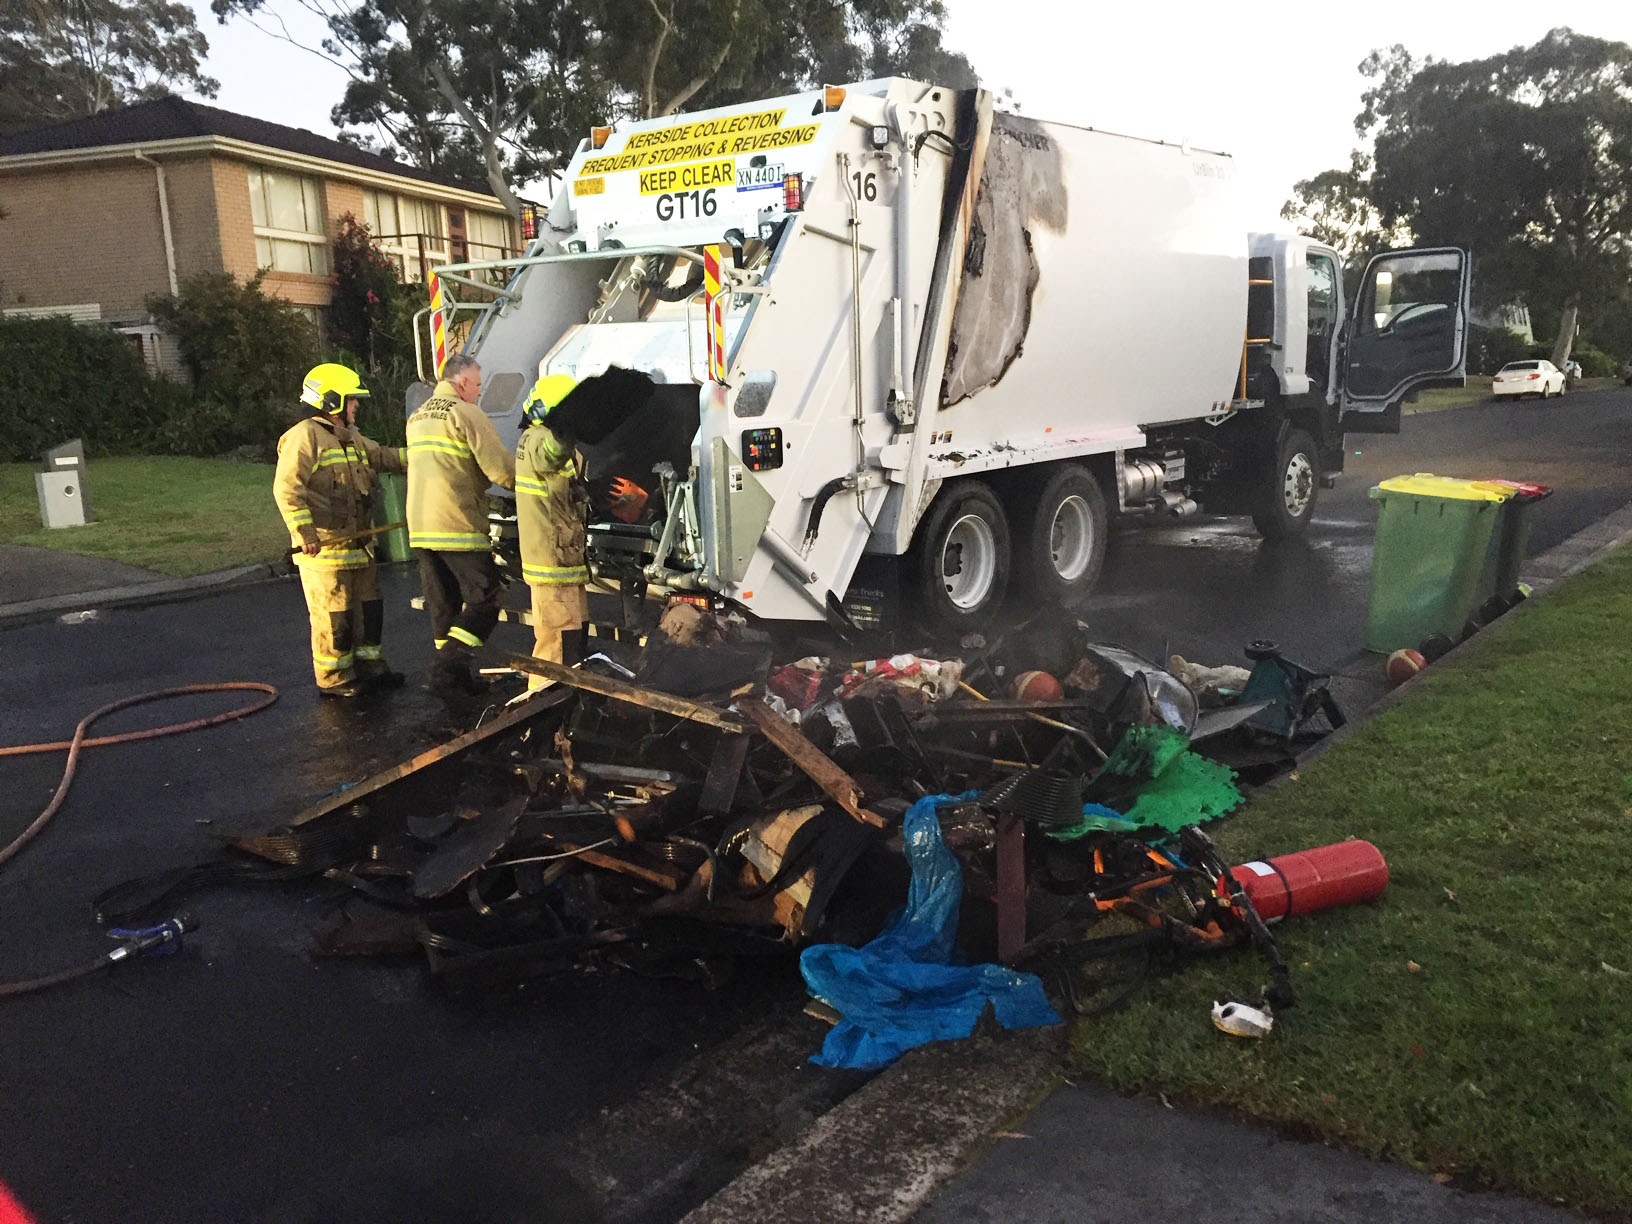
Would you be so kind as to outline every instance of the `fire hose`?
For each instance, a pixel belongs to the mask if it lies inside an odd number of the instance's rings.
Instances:
[[[227,682],[183,686],[135,695],[106,704],[79,720],[71,740],[0,747],[0,757],[28,755],[67,749],[68,754],[61,780],[46,808],[17,836],[0,851],[0,867],[13,858],[40,832],[62,807],[76,772],[80,752],[83,748],[132,742],[206,728],[252,715],[270,706],[279,696],[277,688],[260,682]],[[261,699],[225,712],[155,728],[87,739],[88,729],[100,718],[131,706],[182,696],[229,691],[250,691],[265,694]],[[158,926],[132,930],[116,929],[109,934],[122,942],[119,948],[81,966],[30,980],[0,983],[0,997],[30,992],[94,973],[137,956],[177,951],[183,934],[198,927],[196,919],[187,914],[179,914]]]

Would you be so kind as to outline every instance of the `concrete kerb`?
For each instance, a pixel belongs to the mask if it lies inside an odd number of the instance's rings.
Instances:
[[[194,598],[228,586],[243,585],[286,577],[294,571],[288,563],[269,562],[232,568],[187,578],[171,579],[0,605],[0,629],[53,619],[69,613],[118,607],[150,606]]]
[[[681,1224],[731,1224],[750,1219],[771,1224],[820,1224],[840,1220],[856,1224],[907,1221],[925,1205],[933,1193],[989,1144],[1003,1121],[1022,1118],[1056,1087],[1065,1052],[1065,1035],[1054,1028],[1001,1032],[917,1048],[822,1116],[807,1131],[745,1171],[684,1218]]]

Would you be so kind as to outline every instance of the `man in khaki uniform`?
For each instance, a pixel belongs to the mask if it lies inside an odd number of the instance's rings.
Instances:
[[[514,461],[487,415],[478,407],[482,373],[476,360],[463,354],[449,358],[431,397],[408,420],[406,430],[410,460],[406,504],[410,543],[416,552],[426,608],[430,615],[437,654],[429,678],[432,688],[480,692],[482,687],[471,673],[472,650],[482,645],[498,621],[503,584],[490,547],[485,494],[491,484],[514,488]]]
[[[523,576],[531,596],[535,657],[565,663],[564,636],[569,631],[578,632],[587,618],[585,587],[590,577],[585,555],[589,500],[582,456],[574,449],[574,439],[560,423],[552,429],[550,413],[577,385],[570,376],[558,374],[539,378],[524,411],[525,429],[519,441],[516,457],[517,520]],[[529,677],[529,688],[541,688],[545,682],[539,677]]]
[[[311,369],[304,381],[300,400],[313,411],[279,437],[273,493],[294,545],[311,624],[311,648],[317,687],[324,696],[353,698],[370,688],[400,685],[402,676],[388,668],[382,650],[383,606],[374,558],[361,533],[368,530],[378,471],[403,472],[405,459],[399,448],[381,446],[352,429],[358,399],[368,396],[355,370],[329,362]]]

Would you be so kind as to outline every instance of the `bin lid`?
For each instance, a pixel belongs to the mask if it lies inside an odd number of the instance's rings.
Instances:
[[[1516,498],[1527,501],[1541,500],[1551,495],[1552,487],[1533,482],[1518,481],[1496,478],[1488,478],[1485,482],[1509,489]]]
[[[1391,478],[1382,482],[1371,491],[1374,497],[1378,491],[1400,493],[1439,499],[1490,502],[1502,502],[1513,496],[1514,490],[1494,481],[1471,480],[1438,476],[1428,472]]]

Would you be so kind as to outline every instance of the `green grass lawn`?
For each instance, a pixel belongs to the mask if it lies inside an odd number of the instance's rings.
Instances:
[[[45,547],[108,558],[175,576],[188,576],[285,557],[289,542],[271,495],[273,466],[201,459],[128,457],[91,460],[86,477],[97,522],[83,527],[45,530],[41,525],[32,464],[0,464],[0,542]]]
[[[1416,400],[1403,404],[1402,412],[1407,415],[1445,410],[1494,400],[1491,393],[1492,375],[1469,375],[1463,388],[1434,388],[1420,392]],[[1570,388],[1572,392],[1607,389],[1620,385],[1618,380],[1603,378],[1584,379],[1577,387]]]
[[[1625,873],[1632,864],[1632,634],[1632,551],[1624,550],[1537,602],[1494,624],[1455,657],[1412,680],[1410,697],[1217,829],[1218,843],[1236,863],[1359,836],[1376,843],[1390,863],[1391,883],[1379,903],[1293,921],[1277,929],[1300,1001],[1262,1043],[1225,1038],[1207,1020],[1215,995],[1250,996],[1266,976],[1254,953],[1240,951],[1157,978],[1130,1008],[1077,1023],[1074,1050],[1079,1067],[1123,1089],[1166,1093],[1169,1099],[1254,1116],[1284,1128],[1484,1185],[1623,1217],[1632,1212],[1632,892]]]

